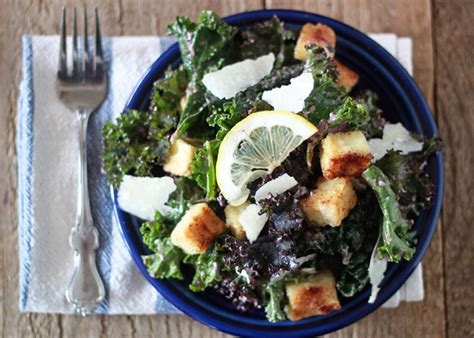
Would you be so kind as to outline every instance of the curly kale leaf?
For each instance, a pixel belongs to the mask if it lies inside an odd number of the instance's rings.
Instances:
[[[178,17],[175,23],[168,27],[169,33],[175,35],[179,43],[184,67],[190,79],[188,90],[187,102],[179,122],[177,129],[178,133],[183,134],[187,131],[199,121],[206,118],[209,112],[206,97],[206,90],[201,81],[204,74],[211,70],[220,68],[228,62],[231,55],[231,45],[234,37],[237,32],[237,28],[230,26],[223,21],[214,13],[210,11],[203,11],[200,15],[197,23],[193,23],[186,17]],[[191,130],[196,130],[199,128],[194,128]]]
[[[396,195],[402,211],[406,214],[412,212],[416,214],[421,210],[429,207],[433,198],[434,192],[434,186],[427,173],[423,171],[427,159],[430,155],[438,150],[440,142],[437,138],[426,142],[422,152],[403,155],[399,152],[392,149],[387,152],[376,164],[384,173],[388,177],[390,184]]]
[[[329,121],[329,128],[335,128],[343,124],[345,131],[361,130],[365,129],[370,120],[370,117],[363,105],[356,102],[350,97],[346,97],[343,102],[341,106],[336,110],[334,114],[330,114]]]
[[[168,154],[170,143],[167,135],[176,127],[179,111],[179,103],[185,91],[187,79],[184,69],[167,72],[165,78],[155,83],[150,111],[143,111],[131,110],[117,118],[117,125],[109,121],[105,123],[102,132],[104,145],[103,156],[103,165],[108,177],[109,182],[115,187],[119,187],[124,174],[133,174],[137,176],[152,176],[157,167],[164,162]]]
[[[204,76],[210,67],[217,67],[222,66],[229,51],[229,46],[237,32],[237,28],[229,25],[220,19],[217,14],[211,11],[202,11],[196,24],[187,17],[177,17],[176,22],[168,27],[168,33],[174,35],[177,39],[179,43],[183,64],[193,85]]]
[[[164,238],[162,239],[156,239],[153,248],[153,254],[142,256],[143,263],[146,265],[148,273],[154,278],[164,279],[165,278],[169,278],[184,279],[180,268],[180,264],[185,255],[182,250],[174,246],[171,242],[170,238]]]
[[[231,101],[223,101],[215,102],[211,109],[212,113],[207,120],[208,125],[214,128],[218,128],[218,130],[215,137],[216,141],[221,141],[225,136],[229,130],[243,118],[242,110],[246,108],[243,107],[245,106],[253,104],[241,99],[240,93]]]
[[[265,287],[265,291],[268,295],[268,299],[267,304],[265,307],[265,311],[267,319],[271,322],[276,322],[285,320],[286,318],[285,314],[283,310],[284,306],[282,305],[285,297],[285,289],[283,283],[275,283],[273,284],[269,284]]]
[[[305,101],[305,106],[303,110],[303,115],[316,125],[319,121],[329,119],[330,113],[334,113],[342,104],[342,99],[345,94],[343,87],[337,86],[337,72],[331,59],[327,54],[322,47],[318,47],[314,45],[306,45],[307,55],[307,61],[306,65],[313,75],[314,83],[313,89]]]
[[[264,299],[266,318],[271,322],[276,322],[285,320],[286,316],[284,310],[285,302],[286,298],[285,285],[288,283],[298,281],[294,274],[287,273],[283,274],[270,280],[264,285]]]
[[[288,65],[297,62],[293,56],[295,41],[295,32],[285,29],[283,23],[275,15],[272,19],[256,24],[249,28],[239,33],[236,38],[236,49],[239,55],[239,59],[253,59],[271,52],[276,56],[275,68],[279,68],[284,65]]]
[[[169,236],[176,223],[175,219],[170,217],[166,217],[157,212],[153,221],[143,223],[140,229],[144,244],[148,247],[152,254],[142,256],[142,260],[145,265],[150,276],[157,278],[171,278],[184,279],[180,269],[180,263],[185,255],[182,250],[174,246],[171,242]]]
[[[220,143],[215,141],[209,141],[209,140],[204,143],[204,145],[197,150],[194,158],[191,164],[191,171],[192,177],[200,187],[206,191],[206,199],[215,199],[217,195],[216,189],[217,189],[216,177],[215,168],[215,160],[217,156],[218,147]]]
[[[183,262],[194,266],[195,272],[192,282],[189,286],[190,290],[195,292],[202,291],[209,287],[217,284],[222,280],[221,269],[226,269],[223,265],[223,257],[219,251],[220,247],[220,243],[216,242],[205,253],[196,255],[190,255],[186,256]]]
[[[366,180],[376,195],[378,202],[383,214],[382,235],[382,240],[378,250],[381,257],[387,257],[388,261],[399,262],[402,258],[406,260],[410,260],[415,252],[414,243],[415,245],[415,234],[411,229],[411,225],[403,216],[398,203],[395,192],[391,188],[389,179],[378,166],[372,165],[362,173],[362,177]]]
[[[177,188],[169,197],[167,204],[171,209],[170,214],[166,217],[174,219],[175,225],[182,217],[188,208],[193,204],[201,202],[205,199],[205,194],[203,190],[191,179],[186,177],[178,177],[174,179],[174,181]]]
[[[355,101],[363,106],[369,117],[368,123],[364,126],[363,130],[365,134],[368,138],[381,138],[383,135],[383,128],[385,124],[385,120],[382,116],[382,110],[377,106],[378,98],[377,94],[369,90],[367,90],[362,92],[355,97]]]
[[[166,119],[170,115],[175,118],[179,112],[179,105],[180,101],[185,94],[185,93],[189,80],[187,75],[183,68],[180,68],[176,70],[172,70],[168,69],[165,73],[165,78],[157,81],[154,84],[154,91],[151,98],[150,110],[153,112],[155,111],[163,113],[162,119]],[[174,120],[166,122],[170,124],[175,124],[177,121]]]

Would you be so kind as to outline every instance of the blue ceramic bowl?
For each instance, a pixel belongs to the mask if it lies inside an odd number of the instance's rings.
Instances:
[[[298,321],[285,321],[277,323],[268,323],[262,311],[238,312],[230,303],[212,291],[193,293],[188,290],[186,281],[166,280],[156,280],[149,276],[141,260],[141,255],[146,254],[147,250],[143,244],[138,230],[139,224],[137,219],[124,212],[118,207],[114,193],[115,208],[122,230],[123,236],[138,267],[152,285],[169,301],[189,316],[209,326],[228,333],[241,336],[287,337],[322,335],[341,328],[355,322],[375,310],[401,287],[419,263],[428,247],[436,227],[436,222],[440,211],[443,189],[443,155],[439,152],[428,164],[427,169],[436,186],[434,202],[431,209],[420,214],[416,221],[415,226],[418,236],[417,251],[410,261],[390,265],[375,304],[367,304],[370,291],[368,287],[349,299],[341,298],[342,309],[322,316],[316,316]],[[408,129],[430,136],[437,135],[437,130],[431,112],[419,89],[411,77],[397,61],[380,46],[364,34],[353,28],[335,20],[322,16],[304,12],[284,10],[263,10],[238,14],[225,18],[226,22],[241,28],[266,20],[276,15],[291,29],[298,29],[307,22],[325,24],[333,28],[337,35],[336,55],[344,64],[360,73],[360,87],[371,89],[378,93],[385,117],[392,121],[401,121]],[[174,44],[156,61],[150,67],[132,94],[125,109],[139,109],[148,105],[150,93],[154,82],[163,76],[165,69],[170,65],[176,66],[181,61],[178,45]]]

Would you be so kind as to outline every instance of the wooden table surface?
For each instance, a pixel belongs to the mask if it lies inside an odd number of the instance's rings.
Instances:
[[[442,213],[435,236],[423,261],[426,297],[423,302],[403,303],[396,309],[381,309],[355,324],[331,335],[333,337],[474,337],[473,249],[474,235],[473,221],[474,157],[473,153],[474,103],[474,1],[408,0],[302,0],[296,1],[274,0],[200,0],[196,1],[178,0],[99,0],[103,33],[107,35],[145,35],[164,34],[167,26],[178,15],[187,15],[194,18],[201,9],[211,9],[222,15],[263,8],[289,8],[315,12],[341,20],[365,32],[393,32],[399,35],[412,37],[414,41],[414,76],[432,109],[445,145],[446,186]],[[45,314],[20,314],[18,308],[17,185],[15,143],[18,89],[21,76],[21,34],[57,34],[59,13],[62,5],[72,6],[85,2],[81,1],[0,0],[0,256],[0,300],[0,336],[8,337],[220,337],[225,335],[181,315],[129,316],[96,316],[92,318]],[[94,1],[85,1],[91,7]]]

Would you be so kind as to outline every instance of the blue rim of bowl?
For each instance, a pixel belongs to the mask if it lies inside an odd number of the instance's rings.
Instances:
[[[361,299],[366,300],[369,294],[367,289],[359,295],[355,301],[350,302],[341,309],[325,316],[317,316],[294,322],[287,321],[274,324],[267,322],[265,326],[258,322],[245,325],[215,312],[211,312],[204,302],[194,302],[180,294],[170,281],[155,279],[149,276],[141,259],[141,254],[131,238],[131,233],[124,218],[124,214],[118,207],[115,190],[111,189],[115,212],[120,224],[121,232],[134,261],[147,280],[170,302],[184,313],[206,325],[231,334],[245,336],[265,335],[269,337],[322,335],[337,330],[353,323],[369,314],[380,306],[394,294],[406,281],[421,260],[429,245],[435,230],[441,207],[444,184],[443,154],[439,151],[432,162],[433,172],[431,176],[435,184],[435,199],[427,217],[420,217],[426,225],[425,230],[419,235],[416,253],[410,261],[401,263],[390,269],[385,278],[375,304],[361,303]],[[372,55],[383,67],[379,70],[390,72],[390,77],[394,78],[403,100],[409,102],[419,114],[410,116],[417,131],[421,131],[420,117],[424,119],[424,133],[430,136],[437,135],[437,129],[429,108],[416,83],[395,58],[373,40],[361,32],[339,21],[308,12],[276,9],[278,10],[263,10],[240,13],[224,18],[230,25],[243,26],[270,19],[274,14],[284,21],[302,25],[307,22],[318,22],[331,26],[337,33],[338,38],[348,37],[358,46]],[[179,58],[179,48],[176,42],[154,62],[142,78],[126,104],[125,110],[140,107],[148,97],[153,84],[163,73],[165,69]],[[335,320],[329,320],[336,316]]]

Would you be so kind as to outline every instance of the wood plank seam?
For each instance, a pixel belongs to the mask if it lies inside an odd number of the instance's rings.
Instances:
[[[443,232],[442,221],[444,212],[444,208],[442,208],[440,214],[439,223],[439,227],[437,230],[440,234],[441,239],[442,263],[442,267],[443,275],[442,282],[444,310],[444,336],[447,337],[448,333],[448,323],[447,319],[448,314],[447,293],[445,280],[446,276],[446,261],[444,256],[445,250],[445,244],[443,236]],[[437,71],[437,66],[436,57],[438,50],[437,42],[436,40],[437,26],[434,24],[432,24],[432,36],[433,56],[433,71],[434,75],[433,88],[432,92],[434,104],[432,108],[435,118],[437,126],[439,126],[438,109],[437,104],[438,100],[437,81],[436,83]],[[431,0],[431,19],[432,23],[436,22],[435,0]]]

